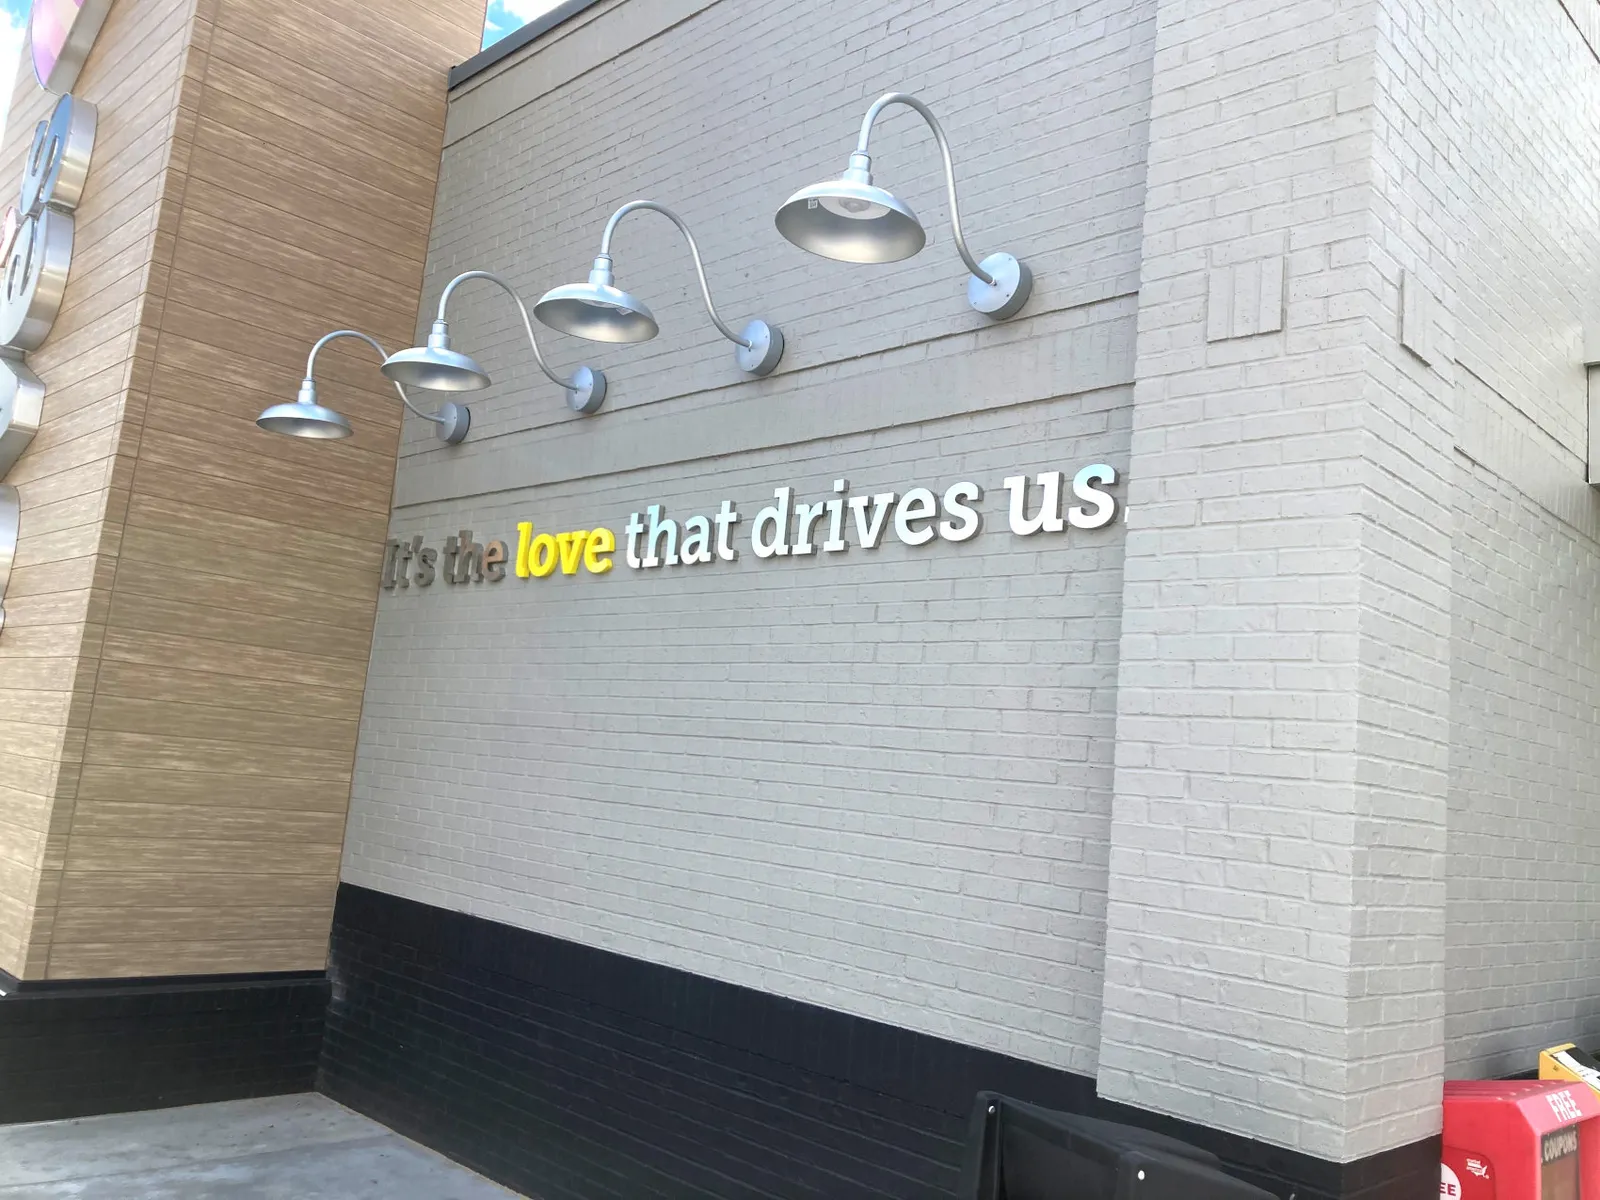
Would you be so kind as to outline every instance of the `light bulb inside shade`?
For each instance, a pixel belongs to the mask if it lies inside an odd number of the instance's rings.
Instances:
[[[819,183],[794,194],[781,206],[774,220],[781,235],[802,249],[835,260],[860,263],[880,263],[897,261],[915,255],[925,244],[926,234],[911,209],[889,191],[854,179],[847,178]]]
[[[540,322],[556,330],[593,341],[609,343],[634,343],[648,340],[657,335],[658,325],[649,308],[642,300],[606,283],[597,282],[592,275],[591,281],[559,286],[550,290],[534,305],[533,314]]]
[[[827,196],[812,201],[813,205],[818,205],[830,212],[848,219],[866,221],[879,219],[891,211],[888,206],[860,198],[844,196]]]
[[[380,369],[388,379],[405,387],[447,392],[479,390],[488,386],[491,381],[484,369],[473,359],[443,346],[434,346],[430,337],[430,345],[398,351],[385,360]]]

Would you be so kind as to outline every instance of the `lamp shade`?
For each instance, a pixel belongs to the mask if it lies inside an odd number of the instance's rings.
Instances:
[[[430,344],[400,351],[388,357],[380,367],[384,375],[401,386],[448,392],[480,390],[490,385],[490,377],[473,358],[445,347],[434,346],[430,337]]]
[[[640,299],[613,286],[592,280],[585,282],[559,286],[546,293],[534,306],[534,316],[542,323],[559,331],[594,341],[613,343],[635,343],[649,340],[657,335],[659,327],[649,307]]]
[[[816,184],[796,192],[779,209],[774,221],[782,237],[804,250],[831,259],[855,263],[885,263],[910,258],[925,246],[926,233],[912,210],[890,192],[866,182],[844,178]]]
[[[345,438],[352,435],[353,430],[347,418],[338,412],[311,401],[298,401],[270,406],[256,418],[256,424],[265,431],[299,438],[324,440]]]

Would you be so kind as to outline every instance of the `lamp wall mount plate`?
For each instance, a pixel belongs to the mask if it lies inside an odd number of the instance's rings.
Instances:
[[[968,303],[976,311],[995,320],[1004,320],[1016,314],[1026,303],[1031,293],[1032,273],[1026,265],[1009,253],[999,252],[985,257],[979,265],[994,282],[990,283],[975,275],[969,275],[966,287]]]
[[[607,384],[605,375],[600,371],[583,365],[575,369],[572,379],[566,388],[567,406],[574,412],[590,416],[602,407],[606,396]]]
[[[777,366],[784,352],[785,344],[781,331],[757,317],[749,321],[741,331],[742,344],[736,347],[736,358],[740,369],[749,374],[757,376],[768,376]]]
[[[470,409],[465,405],[447,401],[442,403],[434,419],[438,438],[448,445],[458,444],[465,439],[470,429],[471,419]]]

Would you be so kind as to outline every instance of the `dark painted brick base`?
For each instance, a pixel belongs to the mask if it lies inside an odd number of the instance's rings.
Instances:
[[[46,1120],[307,1091],[313,1089],[329,990],[325,978],[272,977],[218,981],[113,981],[31,987],[0,997],[0,1123]]]
[[[334,988],[319,1085],[333,1097],[540,1200],[665,1197],[910,1198],[954,1196],[972,1098],[985,1088],[1038,1104],[1145,1125],[1214,1151],[1242,1177],[1295,1200],[1417,1200],[1438,1190],[1438,1143],[1429,1141],[1344,1166],[1097,1101],[1091,1080],[912,1032],[344,884],[336,911],[331,969]]]

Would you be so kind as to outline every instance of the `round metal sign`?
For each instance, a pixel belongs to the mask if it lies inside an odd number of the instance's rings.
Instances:
[[[4,478],[32,440],[40,425],[45,388],[22,360],[48,338],[63,301],[74,242],[74,212],[82,197],[96,132],[97,114],[92,104],[62,94],[49,118],[38,123],[26,160],[17,203],[9,208],[0,222],[0,479]],[[110,0],[38,0],[33,9],[34,57],[41,81],[51,88],[76,75]],[[15,488],[0,483],[0,605],[4,598],[20,530],[20,499]],[[65,48],[51,50],[54,38]],[[4,623],[4,609],[0,606],[0,630]]]
[[[0,479],[4,479],[38,431],[42,418],[44,386],[37,376],[20,360],[0,358]]]
[[[39,123],[26,161],[17,210],[19,218],[14,231],[6,229],[7,253],[0,265],[0,345],[16,353],[37,349],[47,339],[62,301],[72,255],[74,235],[73,211],[81,199],[96,131],[96,112],[92,105],[68,95],[60,98],[50,118]]]
[[[75,210],[82,198],[97,128],[97,110],[86,102],[66,94],[59,99],[50,116],[38,125],[25,163],[19,202],[22,217],[33,216],[47,206],[67,211]]]
[[[74,85],[109,11],[111,0],[34,0],[30,10],[29,29],[33,68],[39,84],[48,91],[59,94],[69,91]]]

